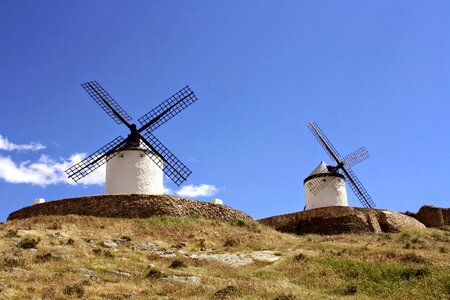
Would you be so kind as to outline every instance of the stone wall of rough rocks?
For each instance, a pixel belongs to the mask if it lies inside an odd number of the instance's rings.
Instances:
[[[144,218],[156,215],[187,216],[201,217],[226,221],[235,220],[253,220],[250,216],[242,212],[226,206],[166,195],[145,195],[134,194],[130,195],[102,195],[73,198],[47,202],[23,208],[10,214],[8,220],[18,219],[44,215],[66,215],[70,214],[103,217]]]
[[[359,208],[340,206],[334,206],[332,207],[325,207],[283,215],[275,216],[259,220],[258,221],[275,229],[280,231],[301,234],[313,233],[322,234],[356,233],[361,232],[395,232],[405,227],[418,228],[426,228],[423,224],[413,218],[400,213],[386,210]]]
[[[417,213],[406,212],[406,214],[415,218],[424,224],[428,227],[442,227],[450,225],[450,208],[443,208],[426,205],[421,207]]]

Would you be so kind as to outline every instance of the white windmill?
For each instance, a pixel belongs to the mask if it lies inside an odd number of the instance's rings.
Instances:
[[[163,172],[178,185],[185,181],[192,172],[180,161],[153,135],[153,131],[197,100],[193,91],[187,86],[182,89],[138,120],[141,125],[139,129],[135,125],[128,122],[132,119],[118,104],[95,80],[81,85],[101,108],[118,124],[123,123],[131,131],[127,138],[119,136],[80,162],[65,171],[71,179],[77,181],[107,162],[105,187],[106,194],[163,194]]]
[[[336,166],[328,166],[322,162],[314,170],[304,181],[306,210],[316,208],[328,206],[348,206],[346,187],[344,182],[348,183],[359,200],[364,207],[373,208],[375,204],[353,171],[351,167],[369,157],[368,151],[362,147],[342,158],[329,140],[315,122],[309,122],[308,127],[324,149],[337,164]]]

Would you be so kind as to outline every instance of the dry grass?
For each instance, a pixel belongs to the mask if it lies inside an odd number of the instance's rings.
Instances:
[[[400,233],[376,235],[372,234],[327,236],[313,235],[298,236],[283,234],[253,222],[240,222],[229,223],[195,218],[155,217],[147,219],[116,219],[70,216],[58,217],[42,217],[10,222],[0,225],[0,299],[66,299],[83,297],[87,299],[181,299],[319,299],[352,297],[359,299],[450,299],[450,231],[440,230],[404,231]],[[242,267],[233,267],[219,262],[200,260],[184,257],[162,257],[151,252],[139,250],[133,251],[131,246],[145,243],[156,243],[162,247],[198,253],[247,253],[259,250],[275,250],[281,259],[273,263],[258,262]],[[201,284],[163,280],[170,275],[183,276],[196,276],[201,278]],[[102,244],[107,240],[117,241],[118,247],[108,248]]]

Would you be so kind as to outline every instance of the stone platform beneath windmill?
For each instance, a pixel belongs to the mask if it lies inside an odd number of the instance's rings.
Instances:
[[[224,221],[239,220],[254,220],[249,215],[225,205],[221,205],[167,195],[152,195],[131,194],[127,195],[102,195],[73,198],[51,201],[23,208],[12,213],[8,216],[8,220],[20,219],[38,216],[51,215],[67,215],[71,214],[76,215],[102,217],[133,218],[145,218],[157,215],[184,216],[200,217]]]
[[[284,232],[300,234],[307,234],[311,233],[318,234],[335,234],[348,233],[371,232],[377,233],[386,232],[397,232],[404,228],[413,228],[426,229],[425,225],[414,218],[401,213],[387,210],[362,208],[339,206],[332,206],[328,207],[324,207],[293,213],[274,216],[258,220],[261,223],[269,226],[279,231]]]

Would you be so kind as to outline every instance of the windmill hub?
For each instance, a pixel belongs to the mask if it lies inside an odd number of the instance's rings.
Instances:
[[[138,131],[135,124],[131,124],[130,127],[130,133],[127,138],[127,145],[126,143],[127,148],[139,148],[141,139],[140,138]]]

